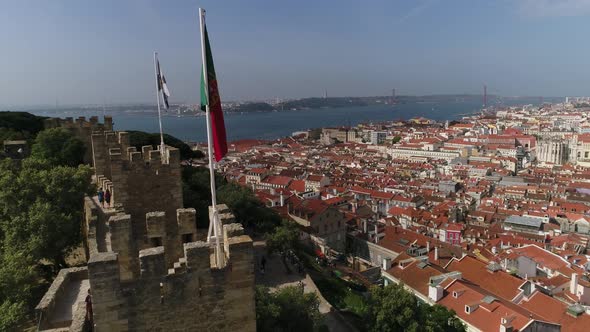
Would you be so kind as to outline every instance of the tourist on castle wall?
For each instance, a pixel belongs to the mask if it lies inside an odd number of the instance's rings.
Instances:
[[[107,189],[105,193],[104,197],[107,207],[111,207],[110,206],[111,193],[109,189]]]
[[[104,201],[105,195],[103,189],[101,188],[103,187],[99,188],[98,193],[98,198],[100,205],[104,207]]]

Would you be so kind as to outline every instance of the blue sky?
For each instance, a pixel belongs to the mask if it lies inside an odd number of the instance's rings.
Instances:
[[[394,87],[401,94],[480,93],[482,84],[487,83],[490,94],[539,96],[590,95],[590,44],[587,37],[590,26],[590,0],[364,0],[309,0],[287,1],[260,0],[168,1],[144,0],[54,0],[1,0],[0,5],[0,105],[52,104],[58,99],[60,104],[150,102],[155,98],[152,52],[157,50],[172,93],[172,102],[196,102],[199,97],[200,51],[198,7],[206,7],[210,37],[223,100],[233,100],[321,96],[325,88],[331,96],[357,95],[385,95]]]

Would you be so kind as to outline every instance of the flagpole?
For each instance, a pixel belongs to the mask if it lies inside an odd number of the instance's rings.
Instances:
[[[156,89],[157,105],[158,113],[159,127],[161,143],[160,146],[161,159],[165,162],[165,148],[163,136],[162,121],[161,116],[160,99],[159,95],[160,91],[159,92],[160,85],[158,79],[158,73],[157,56],[157,52],[154,52],[154,67],[155,71]]]
[[[203,81],[205,86],[206,104],[206,123],[208,143],[209,170],[210,172],[210,183],[212,202],[212,208],[207,240],[210,243],[213,236],[215,238],[217,267],[221,268],[222,261],[220,237],[221,237],[221,231],[219,228],[219,222],[217,210],[216,189],[215,181],[213,156],[211,123],[209,101],[209,92],[206,49],[205,34],[205,11],[203,8],[199,8],[200,27],[201,35],[202,63],[203,73]]]

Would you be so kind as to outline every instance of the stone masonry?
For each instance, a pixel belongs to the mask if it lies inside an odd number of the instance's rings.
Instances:
[[[111,206],[101,206],[96,197],[86,197],[84,205],[85,216],[82,228],[84,233],[86,254],[88,259],[87,276],[92,296],[94,330],[99,331],[256,331],[254,289],[254,260],[252,239],[244,234],[242,226],[234,222],[235,218],[225,205],[219,206],[223,228],[222,264],[214,265],[215,245],[197,240],[196,210],[182,208],[182,189],[179,150],[167,146],[164,153],[145,145],[140,152],[130,146],[127,132],[95,131],[89,137],[97,186],[112,191]],[[64,291],[55,291],[45,296],[44,301],[51,304],[37,307],[47,322],[51,322],[54,303],[60,302],[59,295]],[[73,318],[70,331],[78,331]],[[66,283],[61,282],[55,289],[66,287]],[[52,327],[48,323],[39,329]]]

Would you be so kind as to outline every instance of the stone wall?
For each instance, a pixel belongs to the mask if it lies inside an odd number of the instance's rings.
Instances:
[[[59,328],[70,325],[75,327],[69,331],[82,331],[84,320],[85,308],[82,304],[82,308],[78,303],[73,303],[72,313],[74,314],[70,320],[61,321],[59,312],[63,306],[61,302],[68,301],[67,298],[72,291],[71,287],[79,287],[83,280],[88,280],[88,271],[87,267],[75,267],[61,270],[46,293],[36,307],[35,310],[37,312],[38,324],[40,330]]]
[[[140,250],[138,257],[140,272],[135,280],[122,281],[119,277],[121,265],[119,254],[112,252],[94,254],[88,264],[91,287],[93,294],[95,331],[144,331],[148,330],[177,331],[255,331],[254,284],[254,268],[252,239],[244,234],[240,224],[224,225],[224,232],[227,236],[224,240],[226,262],[222,268],[212,268],[210,263],[214,250],[212,245],[200,241],[183,244],[184,255],[174,264],[174,269],[167,269],[165,251],[163,246]]]
[[[86,197],[84,203],[84,219],[82,224],[88,261],[87,276],[92,295],[94,331],[256,331],[253,245],[250,237],[243,234],[243,228],[224,204],[217,207],[223,227],[223,244],[219,250],[223,261],[218,264],[212,262],[216,256],[215,245],[196,240],[197,236],[195,209],[183,209],[181,173],[179,150],[168,146],[164,153],[149,146],[143,147],[141,153],[129,145],[128,133],[111,131],[93,131],[89,136],[97,186],[112,191],[111,206],[102,206],[96,197]],[[79,306],[72,313],[70,329],[79,329],[84,323],[80,321],[83,307]],[[39,312],[49,311],[55,301],[45,300],[40,303]],[[58,276],[51,289],[62,289],[63,282]],[[49,290],[46,298],[59,300],[58,292]]]
[[[129,138],[126,132],[111,133],[111,132],[92,134],[92,144],[94,153],[95,167],[97,185],[105,190],[109,189],[111,193],[111,208],[131,216],[130,239],[138,250],[153,247],[154,241],[162,241],[162,245],[166,248],[166,261],[170,264],[182,256],[182,249],[177,244],[182,242],[182,234],[179,230],[177,211],[183,205],[180,159],[179,150],[168,146],[163,154],[160,150],[153,150],[151,146],[142,146],[142,152],[138,152],[134,147],[129,147]],[[165,221],[157,232],[148,234],[149,222],[146,229],[146,214],[154,211],[158,211],[164,214],[159,216],[147,215],[148,219],[153,218]]]

